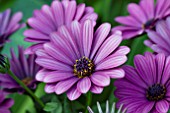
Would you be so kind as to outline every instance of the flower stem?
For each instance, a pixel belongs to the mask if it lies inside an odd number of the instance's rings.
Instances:
[[[14,75],[16,74],[12,74],[14,73],[10,70],[9,69],[7,73],[8,73],[17,83],[25,89],[25,91],[26,91],[34,98],[32,99],[36,99],[34,100],[38,102],[36,103],[40,103],[39,104],[43,109],[45,105],[43,103],[30,89],[19,79]]]
[[[87,106],[90,106],[92,101],[92,94],[93,93],[89,92],[87,94]],[[84,113],[88,113],[88,109],[86,107],[86,112]]]

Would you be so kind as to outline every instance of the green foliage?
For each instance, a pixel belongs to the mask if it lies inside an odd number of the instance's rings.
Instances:
[[[127,4],[131,2],[139,2],[139,0],[77,0],[79,4],[85,2],[87,6],[92,6],[95,10],[99,17],[97,21],[97,25],[99,25],[104,22],[108,22],[112,24],[112,28],[113,27],[119,24],[114,21],[115,17],[123,15],[127,15]],[[76,101],[71,102],[67,99],[65,95],[63,96],[56,96],[58,95],[52,96],[48,95],[45,94],[44,89],[44,84],[42,83],[43,84],[39,84],[37,89],[34,93],[39,97],[44,97],[42,96],[47,95],[42,99],[47,103],[44,109],[44,111],[52,113],[76,113],[82,111],[86,111],[87,104],[86,100],[87,96],[83,95]],[[0,0],[0,11],[2,11],[8,8],[11,8],[13,13],[20,11],[24,12],[23,13],[23,22],[27,22],[27,19],[31,17],[35,9],[40,9],[43,4],[48,4],[49,6],[52,0]],[[25,95],[14,94],[10,97],[14,98],[15,102],[14,106],[12,108],[12,113],[37,113],[40,111],[36,110],[36,104],[29,96]],[[143,54],[145,50],[150,51],[152,51],[144,45],[143,42],[148,37],[145,35],[141,36],[138,36],[140,37],[134,39],[123,41],[121,45],[126,45],[130,47],[131,48],[131,52],[128,56],[129,59],[127,63],[129,65],[133,65],[133,59],[136,54]],[[98,101],[100,102],[102,107],[105,107],[105,103],[107,99],[111,103],[118,100],[114,97],[113,92],[116,89],[113,85],[113,79],[110,85],[111,86],[106,87],[102,93],[103,94],[98,95],[92,94],[92,98],[91,107],[97,112],[96,102]],[[31,45],[31,43],[25,42],[24,43],[24,39],[23,32],[28,28],[22,28],[10,37],[11,41],[11,42],[7,43],[4,48],[3,47],[2,53],[7,55],[10,56],[10,48],[14,48],[15,52],[17,52],[17,46],[20,45],[24,46],[25,48]],[[43,113],[42,110],[41,113]]]

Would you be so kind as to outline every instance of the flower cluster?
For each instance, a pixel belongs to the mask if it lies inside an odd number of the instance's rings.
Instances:
[[[5,99],[6,94],[12,93],[28,94],[44,108],[43,102],[32,92],[37,88],[38,83],[45,83],[44,91],[48,94],[53,93],[57,96],[66,93],[68,99],[72,101],[85,97],[88,99],[90,95],[101,94],[110,83],[114,83],[114,96],[119,100],[113,104],[112,109],[109,111],[109,101],[106,102],[106,113],[115,113],[116,111],[124,113],[167,113],[170,108],[170,25],[170,0],[140,0],[139,4],[134,3],[130,3],[127,9],[130,15],[117,17],[114,20],[123,25],[112,27],[110,23],[101,23],[97,21],[98,15],[95,13],[93,8],[85,5],[85,3],[77,4],[76,0],[53,0],[50,6],[44,4],[40,10],[34,10],[33,16],[26,21],[29,28],[25,30],[24,34],[26,42],[32,42],[33,44],[25,50],[22,46],[18,46],[18,56],[12,47],[11,50],[10,59],[0,54],[0,77],[0,113],[10,113],[9,109],[14,103],[14,101],[10,99]],[[12,10],[8,9],[0,14],[0,51],[13,33],[25,25],[19,23],[22,18],[22,13],[16,13],[13,17],[9,17]],[[137,54],[134,58],[134,66],[130,66],[131,64],[124,65],[128,59],[127,55],[130,51],[130,48],[126,46],[122,46],[122,40],[133,40],[136,36],[147,34],[148,39],[144,41],[144,44],[151,49],[146,49],[151,52],[144,51],[144,55]],[[97,101],[97,106],[99,113],[103,113],[102,109],[99,103]],[[94,113],[92,109],[88,106],[86,112]],[[87,100],[87,105],[90,105],[92,100]],[[52,108],[48,106],[48,111],[55,106],[52,104]],[[115,105],[118,109],[117,111]]]

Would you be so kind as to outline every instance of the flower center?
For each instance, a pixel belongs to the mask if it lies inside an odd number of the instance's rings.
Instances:
[[[23,79],[22,80],[22,81],[26,86],[30,84],[32,82],[32,78],[28,77]]]
[[[90,76],[94,70],[94,66],[93,62],[89,59],[87,57],[83,56],[83,57],[75,61],[77,62],[74,64],[74,75],[78,77],[78,78],[82,78],[88,76]]]
[[[156,84],[152,85],[152,86],[148,88],[146,96],[149,101],[157,101],[163,99],[166,93],[166,89],[164,85],[159,84]]]
[[[150,19],[152,20],[149,20],[144,24],[142,26],[143,29],[152,29],[153,28],[154,20],[155,19]]]

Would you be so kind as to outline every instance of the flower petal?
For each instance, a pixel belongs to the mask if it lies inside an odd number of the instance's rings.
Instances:
[[[93,33],[94,27],[93,29],[92,21],[90,20],[86,20],[83,25],[83,29],[82,27],[83,31],[83,35],[82,33],[83,39],[82,41],[84,42],[82,42],[83,44],[84,55],[87,57],[89,57],[91,49],[93,38]]]
[[[77,90],[78,88],[79,92],[83,93],[87,93],[89,90],[91,86],[91,82],[89,78],[88,77],[84,77],[86,78],[82,78],[81,81],[80,79],[77,85]]]
[[[73,73],[71,72],[62,72],[56,71],[52,71],[48,73],[46,73],[46,75],[44,77],[43,82],[48,83],[54,83],[60,81],[62,81],[69,78],[74,77]]]
[[[73,87],[67,92],[67,96],[71,101],[75,100],[81,96],[81,94],[77,88],[76,87],[75,85],[74,87]]]
[[[98,94],[102,93],[103,89],[103,87],[100,87],[93,84],[90,89],[90,91],[96,94]]]
[[[110,56],[104,59],[100,62],[97,64],[96,65],[96,69],[94,69],[98,71],[99,70],[103,70],[117,67],[121,65],[127,61],[127,57],[125,56],[118,56],[113,54],[113,55]]]
[[[156,103],[156,110],[161,113],[167,113],[169,109],[169,103],[165,100],[161,100],[157,102]]]
[[[116,49],[121,42],[122,40],[121,32],[117,31],[117,32],[106,39],[106,40],[102,45],[97,53],[96,57],[95,55],[94,63],[96,64],[105,58]]]
[[[107,37],[108,36],[110,32],[111,26],[109,23],[105,23],[101,25],[100,25],[98,29],[96,31],[94,35],[94,41],[92,47],[92,52],[90,57],[92,60],[94,56],[97,51],[100,47],[101,45]]]
[[[78,78],[76,77],[75,77],[62,81],[58,82],[56,86],[55,85],[55,90],[56,94],[61,94],[65,92],[71,88],[78,80]]]
[[[108,86],[110,83],[110,77],[109,76],[104,74],[105,73],[99,72],[95,72],[92,76],[91,74],[91,78],[90,76],[92,82],[94,82],[92,83],[98,86],[105,87],[103,86]]]
[[[44,89],[46,93],[54,93],[55,91],[55,86],[57,85],[53,84],[46,84],[45,87],[45,89]]]

